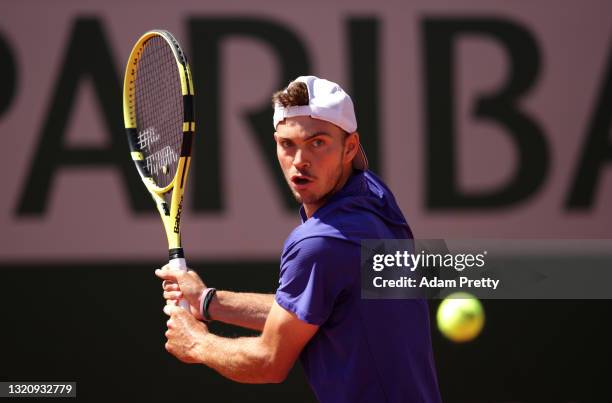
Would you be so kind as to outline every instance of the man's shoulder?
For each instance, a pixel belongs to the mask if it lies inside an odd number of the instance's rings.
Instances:
[[[367,222],[374,219],[369,211],[343,207],[340,205],[334,209],[329,211],[328,214],[312,217],[297,227],[290,233],[285,242],[285,250],[292,246],[298,245],[309,245],[313,246],[322,245],[342,245],[346,243],[359,245],[359,241],[367,232],[360,234],[356,233],[358,228],[364,229],[370,226]]]
[[[342,234],[340,230],[330,225],[318,226],[309,225],[305,227],[303,223],[293,231],[286,240],[283,249],[283,255],[294,252],[298,248],[303,251],[309,251],[315,253],[342,253],[342,249],[349,247],[359,247],[360,244]]]

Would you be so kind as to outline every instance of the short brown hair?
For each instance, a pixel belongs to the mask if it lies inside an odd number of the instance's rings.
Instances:
[[[305,83],[301,82],[293,82],[284,90],[279,91],[275,93],[272,98],[273,106],[280,105],[284,107],[309,105],[309,98],[308,89]]]

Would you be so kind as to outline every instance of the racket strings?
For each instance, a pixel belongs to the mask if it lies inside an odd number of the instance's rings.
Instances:
[[[183,123],[183,103],[179,73],[176,59],[171,49],[164,39],[159,37],[154,37],[146,43],[137,66],[135,89],[137,136],[137,144],[143,154],[145,169],[159,187],[164,187],[171,183],[175,175],[178,165],[183,137],[182,127]]]

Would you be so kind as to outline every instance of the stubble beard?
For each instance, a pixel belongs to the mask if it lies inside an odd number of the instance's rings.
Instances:
[[[301,204],[322,204],[326,202],[329,198],[339,190],[338,188],[343,176],[344,168],[341,162],[336,170],[337,174],[332,186],[329,191],[324,194],[320,196],[314,194],[310,196],[307,200],[304,200],[300,194],[296,191],[292,192],[296,201]],[[290,187],[292,183],[289,181]]]

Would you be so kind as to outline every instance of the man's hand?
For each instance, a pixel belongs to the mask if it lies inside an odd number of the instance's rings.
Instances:
[[[155,275],[164,280],[162,284],[164,291],[163,296],[167,301],[168,304],[175,305],[179,299],[184,299],[188,301],[190,306],[192,315],[201,320],[200,305],[200,298],[202,293],[206,286],[197,273],[191,270],[185,271],[178,269],[173,269],[166,265],[155,271]]]
[[[201,357],[201,341],[208,333],[208,329],[205,324],[197,320],[189,313],[180,307],[173,304],[168,304],[164,307],[164,311],[170,318],[167,322],[167,330],[165,334],[167,341],[165,345],[166,350],[181,361],[187,363],[202,363]]]

